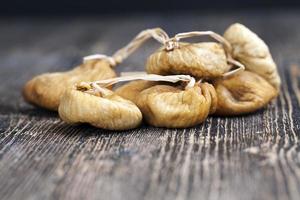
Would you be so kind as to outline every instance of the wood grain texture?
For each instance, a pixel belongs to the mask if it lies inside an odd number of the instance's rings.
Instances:
[[[132,200],[147,199],[228,199],[232,200],[237,199],[300,199],[300,147],[299,142],[300,120],[300,29],[298,25],[300,18],[300,11],[280,12],[255,12],[211,14],[192,13],[179,15],[161,15],[91,18],[41,19],[0,19],[1,30],[0,39],[0,191],[1,199],[128,199]],[[69,69],[80,62],[82,57],[94,53],[103,53],[110,54],[131,39],[136,33],[145,28],[160,26],[172,34],[177,32],[196,30],[212,30],[222,33],[227,26],[236,21],[246,24],[266,40],[279,67],[280,74],[283,82],[280,97],[263,110],[251,115],[230,118],[210,117],[202,125],[187,129],[169,129],[155,128],[145,125],[135,130],[123,132],[111,132],[94,128],[88,125],[72,126],[66,124],[59,119],[56,113],[33,107],[25,103],[21,97],[20,91],[24,83],[33,76],[43,72]],[[146,46],[129,58],[125,63],[118,67],[117,71],[143,70],[146,57],[159,45],[149,41]]]

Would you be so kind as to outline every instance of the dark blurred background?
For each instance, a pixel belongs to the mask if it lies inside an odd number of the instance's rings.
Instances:
[[[225,9],[227,10],[246,9],[283,9],[299,7],[300,5],[300,0],[188,0],[174,0],[170,1],[156,0],[87,0],[83,1],[69,0],[49,0],[45,1],[41,0],[11,0],[7,1],[1,1],[0,14],[5,16],[28,15],[32,16],[43,15],[90,15],[113,14],[139,13],[144,12],[165,12],[192,11],[205,11],[214,10],[221,11]]]

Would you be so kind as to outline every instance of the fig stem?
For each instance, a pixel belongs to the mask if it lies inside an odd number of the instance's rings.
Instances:
[[[241,72],[245,70],[245,66],[241,63],[231,58],[227,58],[227,62],[232,64],[238,67],[238,68],[231,71],[227,72],[222,75],[224,79],[225,78]]]
[[[223,45],[227,53],[232,51],[232,47],[231,45],[225,38],[218,34],[212,31],[192,31],[190,32],[185,32],[176,34],[175,36],[167,41],[167,43],[170,42],[172,43],[177,42],[177,43],[182,39],[187,38],[199,36],[209,36],[211,37]],[[166,45],[168,46],[178,46],[178,44],[176,45],[177,44],[173,45]],[[167,50],[171,50],[173,49],[169,49]]]
[[[137,80],[157,81],[161,81],[175,83],[181,81],[186,82],[187,84],[185,89],[194,87],[196,81],[195,80],[192,76],[188,75],[173,75],[165,76],[153,74],[147,74],[145,75],[138,75],[126,76],[108,79],[91,82],[81,84],[88,84],[92,87],[96,89],[100,92],[102,92],[101,87],[104,91],[105,90],[104,88],[120,82],[132,81]]]
[[[115,66],[120,63],[135,51],[144,43],[148,40],[148,39],[153,38],[159,42],[159,43],[164,44],[169,40],[169,36],[168,35],[163,29],[159,28],[154,28],[150,29],[147,29],[142,31],[124,47],[116,51],[112,56],[108,56],[101,54],[96,54],[84,57],[83,60],[85,62],[92,60],[98,59],[100,60],[102,59],[108,61],[110,65],[114,67]]]

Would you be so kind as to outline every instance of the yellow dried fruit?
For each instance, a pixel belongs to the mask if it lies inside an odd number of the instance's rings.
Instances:
[[[137,80],[139,81],[133,81],[126,84],[116,89],[115,92],[118,95],[135,103],[138,96],[142,91],[155,85],[159,83],[155,82],[141,80]]]
[[[123,98],[117,95],[113,92],[105,88],[95,91],[85,85],[80,85],[79,87],[71,89],[66,90],[64,94],[61,99],[58,111],[61,119],[68,123],[74,124],[75,123],[88,123],[96,127],[111,130],[125,130],[135,128],[141,124],[142,118],[142,114],[136,105],[130,101]]]
[[[253,32],[243,25],[237,23],[232,25],[226,30],[224,34],[224,38],[231,44],[232,48],[232,56],[239,61],[244,64],[246,69],[255,73],[256,73],[267,80],[270,83],[279,91],[281,81],[279,76],[277,70],[276,64],[275,64],[271,55],[268,47],[262,39],[260,38]]]
[[[270,101],[278,95],[278,94],[274,87],[262,77],[252,72],[245,71],[238,74],[222,79],[216,80],[213,84],[216,90],[218,100],[218,104],[216,114],[229,116],[230,115],[237,115],[250,113],[258,110],[262,108],[267,105]]]
[[[205,42],[201,43],[178,43],[179,47],[172,50],[167,50],[163,47],[159,49],[148,57],[146,64],[146,69],[148,73],[155,74],[165,75],[174,74],[188,74],[197,77],[202,77],[211,78],[220,77],[231,68],[227,63],[226,55],[222,45],[212,42]]]
[[[137,104],[143,114],[143,116],[147,122],[151,125],[159,127],[176,128],[184,128],[193,126],[202,123],[207,117],[209,113],[213,113],[216,109],[217,101],[215,90],[211,84],[205,83],[197,83],[196,85],[190,88],[183,89],[176,87],[165,85],[157,85],[149,88],[141,92],[137,100]]]
[[[72,70],[66,72],[46,73],[35,77],[27,82],[23,90],[23,95],[26,101],[35,105],[43,107],[50,110],[57,110],[59,105],[60,98],[67,88],[72,87],[73,85],[82,81],[93,81],[103,79],[111,78],[116,76],[116,74],[108,62],[103,60],[99,61],[92,60],[85,63],[77,67]]]
[[[221,36],[211,31],[196,31],[192,32],[182,33],[176,34],[172,39],[166,39],[161,42],[164,46],[159,49],[149,56],[146,63],[146,71],[151,74],[159,74],[163,75],[174,74],[186,74],[191,75],[197,78],[213,79],[230,75],[239,71],[244,70],[244,66],[237,61],[233,60],[230,54],[231,50],[231,45]],[[181,40],[180,39],[197,36],[204,36],[204,35],[212,37],[220,43],[211,42],[189,43],[178,42]],[[233,65],[235,65],[239,68],[229,72]]]

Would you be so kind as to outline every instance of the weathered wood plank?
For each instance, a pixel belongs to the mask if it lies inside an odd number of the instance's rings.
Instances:
[[[43,20],[20,19],[0,20],[1,27],[0,44],[0,95],[0,199],[224,199],[298,199],[300,194],[300,147],[299,142],[300,120],[300,61],[299,56],[300,48],[300,29],[294,25],[300,20],[298,12],[279,12],[269,13],[256,12],[252,13],[193,14],[156,16],[129,16],[125,18],[116,17]],[[254,114],[240,117],[209,117],[205,123],[196,127],[187,129],[164,129],[151,127],[144,125],[138,129],[122,132],[105,131],[85,125],[72,127],[62,122],[55,113],[32,107],[24,102],[20,94],[20,90],[25,81],[34,75],[47,71],[66,70],[79,63],[82,57],[91,53],[105,53],[110,54],[119,47],[123,45],[139,31],[145,28],[160,26],[172,33],[181,31],[210,29],[221,33],[226,26],[235,21],[239,21],[248,25],[267,41],[278,64],[283,82],[281,96],[266,108]],[[142,70],[145,57],[159,45],[150,42],[116,69],[119,71]]]

